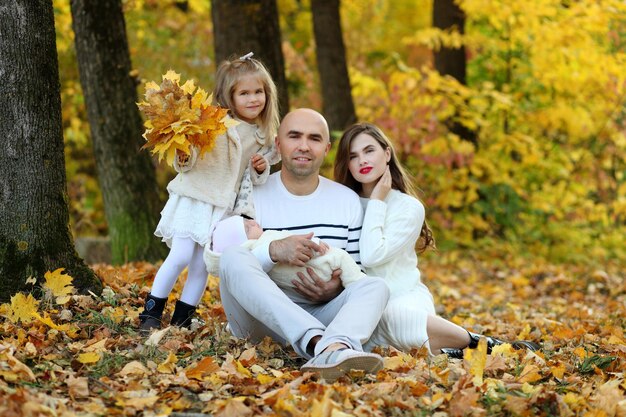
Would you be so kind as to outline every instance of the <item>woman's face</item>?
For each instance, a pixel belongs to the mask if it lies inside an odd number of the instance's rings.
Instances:
[[[389,148],[384,149],[379,142],[367,133],[361,133],[352,140],[350,145],[349,162],[348,166],[350,172],[356,181],[363,184],[368,184],[375,183],[384,173],[391,156]]]

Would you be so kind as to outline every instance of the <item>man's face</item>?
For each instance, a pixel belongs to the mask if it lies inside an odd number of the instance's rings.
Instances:
[[[281,125],[276,140],[276,145],[282,157],[282,169],[300,179],[319,175],[319,170],[330,147],[328,128],[320,114],[310,111],[295,111],[286,116]]]

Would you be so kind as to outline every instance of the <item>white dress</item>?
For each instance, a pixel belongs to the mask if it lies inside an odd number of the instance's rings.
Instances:
[[[226,215],[229,208],[216,206],[211,203],[170,191],[168,200],[161,212],[161,217],[154,234],[159,237],[171,248],[172,239],[176,237],[189,238],[202,246],[206,246],[216,224]],[[235,189],[230,192],[234,192],[239,189],[242,176],[251,156],[259,150],[259,146],[256,140],[252,140],[257,133],[258,129],[256,125],[240,121],[236,128],[241,141],[242,155],[240,165],[236,171],[237,179],[235,183]],[[195,164],[205,164],[209,162],[192,156],[192,170]],[[222,184],[210,184],[207,178],[207,187],[219,186]],[[228,190],[222,192],[229,192]]]

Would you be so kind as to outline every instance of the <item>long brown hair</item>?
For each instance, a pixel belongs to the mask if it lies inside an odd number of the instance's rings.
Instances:
[[[345,130],[339,142],[336,155],[334,167],[334,177],[337,182],[347,186],[358,193],[362,192],[362,184],[357,181],[352,175],[349,170],[350,150],[351,144],[354,138],[363,133],[369,135],[377,141],[383,150],[389,149],[391,157],[389,163],[390,172],[392,179],[392,188],[417,198],[417,192],[409,176],[397,158],[394,148],[391,142],[383,132],[375,125],[368,123],[357,123]],[[425,219],[424,220],[417,244],[417,251],[422,253],[429,247],[436,248],[433,234]]]
[[[256,75],[263,86],[265,91],[266,101],[265,106],[259,116],[259,126],[265,135],[265,141],[268,146],[274,143],[274,138],[277,132],[279,121],[278,98],[276,86],[267,69],[262,62],[251,57],[239,58],[232,57],[221,62],[217,69],[216,74],[214,96],[214,101],[222,107],[230,109],[233,116],[237,116],[234,111],[235,107],[234,103],[233,96],[237,83],[243,76],[251,74]]]

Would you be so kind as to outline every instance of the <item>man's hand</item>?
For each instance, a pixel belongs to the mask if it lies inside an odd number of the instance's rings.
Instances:
[[[294,288],[297,292],[315,303],[320,303],[328,301],[336,297],[343,289],[340,277],[342,272],[340,268],[334,271],[329,281],[324,281],[310,268],[305,268],[308,274],[308,278],[302,271],[297,273],[299,279],[293,280]]]
[[[259,154],[255,154],[251,157],[251,161],[252,165],[258,174],[262,174],[265,170],[267,167],[266,160]]]
[[[315,252],[319,252],[322,250],[321,246],[312,241],[313,233],[311,233],[304,235],[293,235],[286,238],[271,242],[269,248],[269,254],[273,262],[288,264],[296,266],[304,266],[315,254]]]

